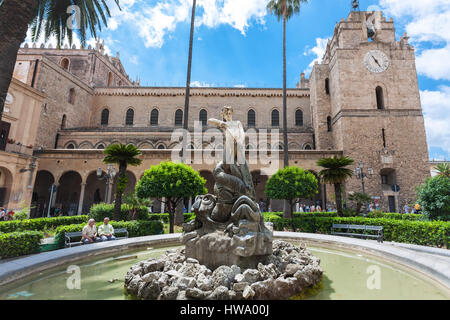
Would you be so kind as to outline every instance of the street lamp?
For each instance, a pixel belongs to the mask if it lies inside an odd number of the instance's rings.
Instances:
[[[355,176],[359,179],[361,179],[362,187],[362,193],[365,193],[365,189],[364,178],[370,178],[373,176],[374,172],[373,168],[369,168],[367,169],[367,173],[364,172],[364,165],[363,161],[360,161],[359,166],[360,167],[355,168],[354,172]]]
[[[116,175],[116,171],[115,167],[111,164],[107,165],[106,173],[103,174],[103,172],[102,168],[98,168],[96,172],[98,180],[106,180],[105,200],[105,203],[108,203],[109,191],[109,187]]]

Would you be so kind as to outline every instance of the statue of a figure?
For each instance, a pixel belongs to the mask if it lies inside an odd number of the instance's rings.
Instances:
[[[232,121],[232,115],[233,111],[231,107],[225,107],[222,113],[223,121],[211,118],[208,123],[215,125],[224,132],[225,140],[224,161],[218,163],[213,173],[215,181],[214,191],[215,195],[206,195],[197,197],[193,206],[193,210],[196,214],[196,219],[190,223],[183,225],[184,232],[183,241],[186,245],[186,255],[197,259],[207,265],[214,267],[223,264],[240,264],[244,266],[253,266],[272,253],[272,231],[265,226],[259,206],[256,202],[256,195],[248,163],[245,159],[245,135],[242,125],[239,121]]]

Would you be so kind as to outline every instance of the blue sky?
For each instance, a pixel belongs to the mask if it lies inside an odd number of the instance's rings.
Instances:
[[[209,86],[282,87],[282,24],[265,10],[266,0],[198,0],[193,58],[192,80],[194,86]],[[191,6],[192,0],[121,0],[122,11],[114,10],[108,26],[101,34],[109,54],[115,55],[118,50],[123,64],[132,79],[139,77],[142,86],[185,86]],[[361,10],[381,8],[387,17],[395,18],[397,38],[407,31],[416,50],[418,74],[431,159],[450,159],[450,31],[450,0],[360,0]],[[342,18],[346,18],[350,9],[350,0],[311,0],[302,7],[301,13],[289,20],[287,34],[287,75],[288,87],[294,87],[299,80],[301,71],[309,74],[313,61],[321,59],[327,39],[332,36],[335,24]]]

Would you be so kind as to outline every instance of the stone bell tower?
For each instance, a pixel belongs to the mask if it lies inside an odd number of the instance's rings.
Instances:
[[[423,182],[428,175],[428,151],[416,70],[414,48],[410,45],[406,33],[397,41],[395,35],[394,23],[391,18],[388,22],[381,12],[368,12],[352,11],[346,20],[342,19],[335,27],[334,34],[328,45],[321,64],[315,64],[310,78],[311,96],[315,134],[316,148],[322,150],[332,149],[343,150],[344,154],[355,160],[354,169],[362,160],[366,168],[373,167],[374,175],[365,181],[365,191],[379,201],[381,208],[390,211],[399,210],[406,202],[411,203],[415,198],[415,187]],[[346,185],[346,191],[361,191],[361,181],[354,176]],[[396,184],[401,187],[399,192],[394,192],[392,186]]]

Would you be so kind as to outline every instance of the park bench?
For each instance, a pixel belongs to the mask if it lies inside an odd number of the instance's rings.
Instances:
[[[383,242],[383,227],[381,226],[357,225],[343,224],[333,224],[331,230],[331,234],[334,235],[353,237],[362,238],[366,239],[371,238],[377,239],[378,242]],[[344,232],[338,230],[346,230]],[[358,232],[352,232],[356,230]],[[373,233],[367,233],[371,231]]]
[[[65,235],[65,248],[80,245],[82,244],[81,240],[82,234],[82,232],[66,232]],[[128,238],[129,234],[126,228],[120,228],[114,230],[114,234],[118,240]],[[121,237],[117,237],[118,234],[123,235],[125,235]]]

